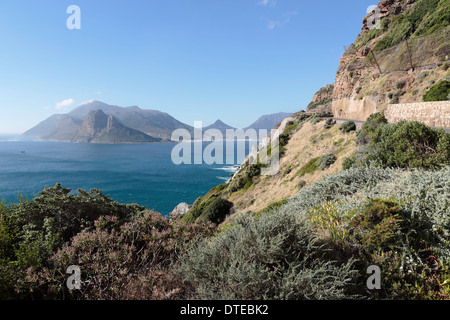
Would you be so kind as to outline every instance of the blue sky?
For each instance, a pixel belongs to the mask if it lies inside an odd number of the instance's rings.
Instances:
[[[86,0],[57,1],[1,0],[0,8],[0,133],[21,133],[54,113],[66,113],[82,103],[93,99],[120,106],[138,105],[142,108],[161,110],[190,125],[197,119],[207,125],[219,119],[235,127],[246,127],[261,115],[279,112],[294,112],[304,109],[319,88],[334,81],[335,75],[344,46],[351,44],[359,33],[366,10],[370,5],[377,4],[377,0],[317,0],[311,1],[289,0]],[[68,30],[66,22],[70,15],[65,12],[71,4],[81,7],[81,30]]]

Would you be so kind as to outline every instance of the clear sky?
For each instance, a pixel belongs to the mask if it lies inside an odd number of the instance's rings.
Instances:
[[[140,0],[39,0],[0,0],[0,133],[21,133],[53,114],[68,112],[83,102],[95,99],[110,104],[161,110],[190,125],[197,119],[207,125],[219,119],[235,127],[245,127],[262,115],[280,112],[295,112],[306,108],[313,95],[320,87],[333,82],[345,45],[351,44],[358,34],[368,7],[379,0]],[[66,23],[70,15],[65,11],[72,4],[81,8],[81,30],[68,30]]]

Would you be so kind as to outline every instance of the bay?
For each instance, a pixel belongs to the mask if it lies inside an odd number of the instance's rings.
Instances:
[[[241,142],[234,142],[235,163],[222,164],[185,164],[175,165],[170,156],[176,143],[140,144],[80,144],[57,142],[24,140],[17,137],[0,137],[0,200],[4,199],[7,203],[18,203],[18,193],[31,199],[46,187],[51,187],[60,182],[64,188],[70,188],[74,194],[79,189],[89,190],[93,188],[102,190],[113,199],[121,203],[136,203],[166,215],[181,202],[193,203],[197,198],[207,193],[211,188],[227,181],[237,165],[241,164],[251,145],[245,142],[245,154],[238,157],[237,147]],[[202,150],[209,144],[203,141]],[[226,151],[224,147],[224,163],[226,158]],[[192,159],[195,155],[193,147]]]

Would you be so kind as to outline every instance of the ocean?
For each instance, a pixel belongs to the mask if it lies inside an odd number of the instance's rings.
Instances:
[[[16,137],[2,136],[0,140],[0,202],[3,198],[8,203],[18,203],[18,193],[31,199],[46,187],[51,187],[60,182],[64,188],[70,188],[74,194],[79,189],[89,190],[93,188],[102,190],[104,194],[121,203],[136,203],[166,215],[172,211],[179,203],[184,202],[191,204],[199,197],[204,195],[213,187],[226,182],[230,176],[243,161],[251,145],[247,142],[245,146],[245,153],[238,156],[237,147],[244,142],[234,142],[234,163],[223,164],[174,164],[171,157],[172,149],[177,145],[173,143],[141,144],[80,144],[57,142],[24,140]],[[211,143],[202,142],[202,151]],[[194,159],[194,149],[190,143],[192,150],[192,163]],[[226,149],[223,156],[226,163]]]

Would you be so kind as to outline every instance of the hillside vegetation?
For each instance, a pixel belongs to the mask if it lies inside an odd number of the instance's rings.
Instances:
[[[273,176],[261,176],[261,164],[250,164],[248,158],[243,164],[240,169],[227,184],[214,188],[207,194],[196,201],[187,215],[182,218],[186,221],[193,221],[193,219],[201,216],[213,199],[223,199],[233,203],[233,211],[245,212],[251,211],[256,213],[271,205],[292,197],[302,188],[319,179],[322,175],[336,173],[342,168],[342,164],[345,158],[351,156],[356,149],[356,129],[346,132],[342,132],[339,126],[325,114],[297,113],[284,121],[285,125],[280,128],[280,163],[278,173]],[[268,150],[261,150],[260,154],[271,154],[270,146]],[[226,209],[225,213],[230,213]]]
[[[137,205],[122,205],[102,194],[100,190],[79,191],[76,195],[59,185],[45,190],[32,200],[22,199],[18,205],[0,204],[0,297],[4,299],[323,299],[450,299],[450,201],[450,135],[413,122],[404,122],[396,126],[388,125],[382,115],[374,115],[357,134],[350,122],[339,126],[307,115],[296,115],[303,129],[315,127],[314,141],[326,132],[337,139],[335,152],[348,143],[343,152],[331,157],[328,148],[319,148],[321,156],[311,155],[290,172],[279,172],[286,182],[296,176],[311,181],[298,183],[293,196],[270,204],[258,211],[237,208],[230,202],[267,183],[268,188],[274,187],[260,175],[258,165],[244,165],[234,179],[243,179],[242,183],[220,185],[201,198],[186,215],[166,217]],[[68,265],[78,265],[82,272],[81,290],[69,291],[65,285]],[[381,290],[367,290],[367,268],[374,265],[381,269]],[[293,156],[296,127],[290,120],[287,128],[291,129],[283,158]],[[379,146],[378,138],[397,140],[388,154]],[[405,145],[417,148],[406,157],[397,158]],[[360,161],[345,161],[342,157],[347,153],[359,156]],[[397,136],[406,127],[410,135]],[[348,166],[343,171],[333,166]]]
[[[361,129],[352,120],[339,124],[321,106],[331,103],[345,108],[346,99],[357,99],[368,105],[372,98],[380,104],[448,98],[448,67],[442,59],[448,49],[449,1],[435,0],[384,0],[379,3],[384,8],[381,31],[364,30],[342,59],[334,87],[332,101],[328,101],[332,86],[318,92],[307,112],[299,112],[285,119],[273,129],[270,136],[278,137],[279,170],[273,175],[263,175],[267,158],[276,155],[270,144],[262,142],[247,158],[227,183],[217,186],[194,202],[187,214],[165,217],[136,204],[120,204],[95,189],[73,193],[59,184],[44,190],[32,200],[19,196],[19,204],[0,203],[0,299],[215,299],[261,300],[266,299],[306,300],[317,299],[366,299],[437,300],[450,298],[450,133],[408,120],[390,125],[383,113],[371,109]],[[401,55],[401,42],[420,37],[426,40],[421,44],[432,52],[429,59],[434,65],[426,69],[377,73],[366,48],[391,50],[379,64],[386,66]],[[69,265],[79,266],[81,271],[81,289],[69,290],[65,284]],[[368,270],[375,266],[380,269],[380,288],[368,288]],[[371,68],[363,66],[369,61]]]

